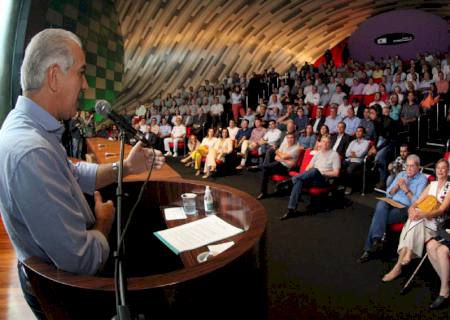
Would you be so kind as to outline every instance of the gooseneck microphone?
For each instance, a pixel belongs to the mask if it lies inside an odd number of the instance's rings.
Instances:
[[[95,107],[95,112],[109,119],[114,122],[117,126],[133,137],[135,140],[140,141],[147,147],[154,147],[156,140],[155,134],[150,133],[150,139],[147,139],[144,134],[140,131],[132,127],[124,117],[114,112],[109,102],[105,100],[97,100]]]

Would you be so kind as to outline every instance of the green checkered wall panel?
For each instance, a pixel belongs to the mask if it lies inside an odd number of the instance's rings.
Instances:
[[[49,27],[61,27],[75,33],[82,40],[85,53],[87,65],[86,76],[89,87],[85,92],[80,104],[81,110],[91,110],[94,108],[96,99],[106,99],[113,104],[122,88],[122,82],[124,54],[123,41],[119,26],[118,19],[112,0],[51,0],[49,6],[47,13],[46,20]]]

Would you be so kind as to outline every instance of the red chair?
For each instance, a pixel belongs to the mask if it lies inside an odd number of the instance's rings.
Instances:
[[[364,100],[364,95],[350,95],[349,100],[350,104],[351,102],[352,104],[354,99],[358,99],[361,102],[365,101]]]
[[[445,153],[443,158],[448,161],[450,158],[450,152],[447,152]]]
[[[289,172],[289,175],[292,177],[296,176],[301,173],[303,173],[306,169],[309,163],[313,157],[314,155],[311,154],[312,149],[306,149],[303,155],[301,164],[298,171],[293,170]]]
[[[364,95],[364,104],[367,108],[368,107],[370,103],[374,101],[375,95],[376,94],[372,94],[370,95]]]
[[[383,79],[381,78],[373,78],[374,83],[379,84],[381,83]]]
[[[285,175],[277,174],[272,175],[270,179],[274,182],[277,183],[286,180],[290,178],[290,172],[289,175]],[[300,168],[301,164],[304,157],[305,151],[303,148],[302,150],[300,150],[298,158],[295,166],[296,168]]]
[[[316,115],[318,107],[317,105],[314,105],[312,108],[310,116],[313,120],[314,119],[316,118]]]

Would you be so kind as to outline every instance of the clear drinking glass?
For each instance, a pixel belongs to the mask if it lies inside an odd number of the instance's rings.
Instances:
[[[181,195],[181,196],[183,203],[183,208],[186,215],[195,215],[197,214],[196,205],[196,199],[197,195],[193,193],[185,193]]]

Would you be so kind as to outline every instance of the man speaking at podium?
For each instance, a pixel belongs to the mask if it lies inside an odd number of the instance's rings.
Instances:
[[[115,214],[115,209],[111,201],[104,202],[99,192],[95,192],[95,213],[91,210],[82,192],[93,194],[95,190],[114,182],[117,177],[116,164],[106,164],[100,165],[82,162],[75,165],[68,161],[65,150],[61,143],[61,138],[64,128],[60,121],[70,119],[77,113],[77,102],[81,92],[89,87],[85,77],[86,64],[81,42],[73,33],[60,29],[47,29],[34,36],[27,47],[21,69],[21,85],[24,96],[19,96],[14,110],[10,112],[0,131],[0,209],[5,226],[19,259],[19,276],[26,299],[39,318],[43,315],[33,308],[36,301],[26,287],[26,278],[21,262],[32,256],[36,256],[55,265],[59,269],[80,274],[95,274],[105,262],[109,254],[109,246],[107,240]],[[149,169],[154,161],[154,168],[160,168],[165,162],[161,152],[155,150],[155,158],[151,149],[143,148],[140,142],[131,151],[124,163],[124,175],[139,173]]]

